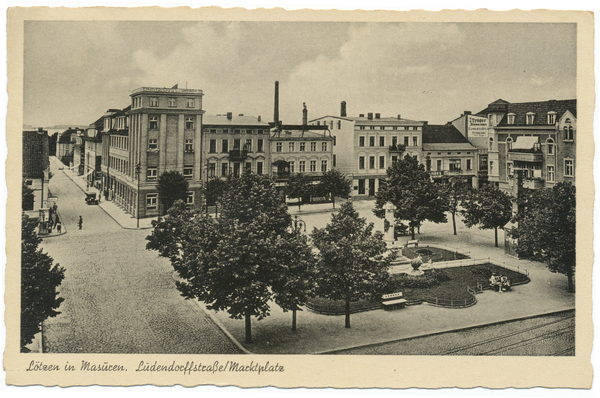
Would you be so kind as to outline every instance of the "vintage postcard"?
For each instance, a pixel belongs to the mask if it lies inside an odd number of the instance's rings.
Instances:
[[[7,231],[5,368],[9,385],[76,386],[183,385],[369,388],[513,387],[592,388],[593,147],[594,72],[593,13],[577,11],[301,11],[204,8],[13,8],[8,9]]]

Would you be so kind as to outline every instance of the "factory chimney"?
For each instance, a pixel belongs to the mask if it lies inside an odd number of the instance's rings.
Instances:
[[[278,126],[279,122],[279,81],[275,81],[274,105],[274,122],[275,126]]]
[[[340,116],[343,117],[347,117],[346,108],[346,101],[342,101],[341,104],[341,109]]]
[[[303,103],[303,115],[302,122],[303,126],[306,126],[307,124],[307,108],[305,103]]]

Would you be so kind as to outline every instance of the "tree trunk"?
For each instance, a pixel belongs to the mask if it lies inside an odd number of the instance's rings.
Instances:
[[[248,343],[252,343],[251,323],[251,315],[249,314],[245,314],[245,342]]]
[[[345,319],[345,328],[350,328],[350,299],[348,298],[346,298]]]
[[[499,247],[498,242],[498,228],[496,227],[494,228],[495,232],[495,247]]]
[[[572,274],[571,272],[567,274],[568,280],[568,292],[573,293],[575,293],[575,288],[573,278],[573,272]]]
[[[332,194],[333,209],[334,207],[335,209],[335,195]]]
[[[455,212],[452,212],[452,217],[453,227],[454,235],[457,235],[456,223],[455,218]]]
[[[295,308],[292,312],[292,331],[296,331],[296,317],[297,311]]]
[[[298,211],[301,211],[301,205],[302,203],[301,198],[298,198]]]
[[[415,240],[415,230],[414,226],[409,227],[411,228],[411,240]]]

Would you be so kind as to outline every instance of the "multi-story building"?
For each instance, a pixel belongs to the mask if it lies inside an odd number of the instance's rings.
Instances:
[[[256,117],[243,115],[233,116],[232,112],[222,115],[204,115],[203,120],[203,157],[205,161],[206,171],[205,176],[206,180],[217,177],[238,176],[244,170],[249,170],[257,174],[269,174],[271,169],[269,159],[269,124],[262,121],[260,116]]]
[[[70,127],[58,135],[56,145],[56,155],[65,165],[70,165],[73,160],[73,155],[75,143],[75,137],[83,132],[76,128],[70,128]]]
[[[533,189],[551,187],[558,182],[569,181],[575,184],[576,148],[576,100],[553,100],[537,102],[511,103],[500,99],[491,103],[477,115],[487,118],[489,128],[488,141],[489,160],[488,165],[488,179],[501,189],[513,192],[515,183],[514,170],[521,170],[524,187]]]
[[[478,152],[476,147],[471,144],[451,122],[445,125],[434,125],[424,124],[422,132],[423,144],[422,148],[426,170],[430,172],[434,180],[446,180],[449,178],[457,176],[465,178],[471,184],[476,186],[477,182],[477,172],[476,161]]]
[[[488,119],[485,117],[472,115],[470,111],[465,111],[462,115],[451,122],[454,127],[465,137],[466,137],[471,144],[477,148],[476,168],[477,172],[476,177],[473,178],[473,187],[477,188],[488,183],[488,164],[489,128]]]
[[[22,177],[25,184],[34,192],[34,197],[33,208],[27,210],[38,211],[42,209],[47,209],[48,205],[49,162],[49,156],[48,135],[47,131],[41,128],[36,131],[23,131],[22,173]]]
[[[422,161],[422,131],[424,122],[404,119],[399,115],[395,117],[381,117],[380,113],[361,114],[357,117],[348,117],[346,111],[346,102],[342,102],[340,116],[326,116],[309,121],[313,125],[324,125],[328,127],[333,137],[333,166],[353,179],[353,194],[360,196],[374,196],[379,189],[380,180],[387,178],[386,169],[402,156],[411,155]]]

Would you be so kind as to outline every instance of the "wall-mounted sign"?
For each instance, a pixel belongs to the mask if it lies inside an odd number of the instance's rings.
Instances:
[[[468,135],[470,138],[475,137],[487,137],[488,133],[488,119],[484,117],[472,116],[474,115],[468,115]]]

